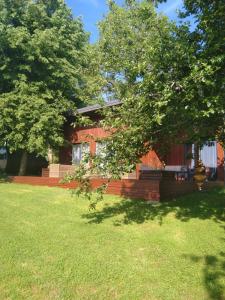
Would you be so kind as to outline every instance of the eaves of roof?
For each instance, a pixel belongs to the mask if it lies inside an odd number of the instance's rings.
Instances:
[[[93,105],[84,107],[77,110],[79,114],[82,114],[95,111],[103,108],[110,107],[118,105],[122,104],[121,103],[121,101],[117,100],[113,100],[115,101],[106,102],[102,105],[98,104]]]

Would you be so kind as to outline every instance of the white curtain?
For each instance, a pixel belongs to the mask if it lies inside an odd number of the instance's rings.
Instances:
[[[105,152],[104,154],[106,146],[106,142],[102,141],[103,142],[96,142],[96,154],[100,156],[105,157]]]
[[[74,146],[73,144],[72,151],[72,163],[75,164],[80,164],[81,158],[81,144],[75,144]]]
[[[200,158],[205,166],[211,168],[217,168],[217,143],[214,141],[209,141],[211,142],[206,142],[205,144],[200,151]],[[194,165],[194,160],[192,160],[191,166],[193,169]],[[194,155],[194,145],[192,145],[192,152]]]
[[[78,165],[79,165],[81,161],[84,157],[85,154],[89,154],[90,152],[90,147],[89,143],[84,143],[82,144],[74,144],[72,150],[72,163]]]

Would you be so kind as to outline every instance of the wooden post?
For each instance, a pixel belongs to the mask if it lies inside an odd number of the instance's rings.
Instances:
[[[194,145],[194,169],[198,164],[200,158],[199,153],[200,148],[199,150],[199,145],[200,144],[196,143]]]

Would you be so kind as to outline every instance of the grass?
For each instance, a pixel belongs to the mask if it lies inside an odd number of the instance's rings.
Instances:
[[[159,299],[186,299],[190,300],[213,299],[220,300],[225,299],[225,217],[224,213],[225,201],[225,189],[219,189],[208,192],[197,193],[158,205],[150,205],[140,201],[125,200],[112,196],[106,196],[105,201],[99,204],[96,211],[89,211],[87,201],[81,198],[71,197],[71,192],[55,188],[39,187],[2,183],[0,187],[0,299],[30,300],[37,299],[45,300],[52,299],[127,299],[131,300],[142,299],[154,300]]]

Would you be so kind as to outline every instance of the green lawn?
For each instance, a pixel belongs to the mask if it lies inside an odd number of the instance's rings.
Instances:
[[[153,206],[140,201],[123,200],[113,196],[106,196],[105,201],[99,204],[96,211],[89,211],[87,200],[80,198],[72,197],[70,192],[62,189],[11,184],[0,184],[0,299],[39,299],[43,300],[54,299],[127,299],[131,300],[142,299],[150,300],[163,299],[190,300],[213,299],[220,300],[225,299],[225,221],[224,217],[225,197],[225,190],[218,189],[210,192],[197,193],[174,201]]]

